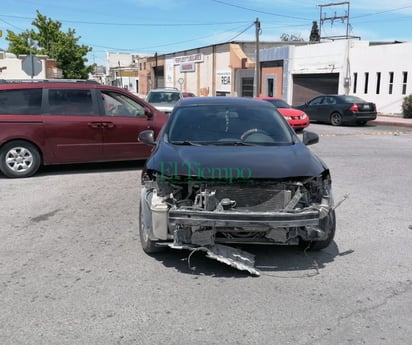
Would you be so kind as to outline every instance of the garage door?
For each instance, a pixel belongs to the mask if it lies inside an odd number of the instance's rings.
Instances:
[[[308,100],[318,95],[323,94],[338,94],[339,78],[339,73],[328,73],[326,74],[315,74],[293,75],[293,95],[292,104],[294,105],[303,104]]]

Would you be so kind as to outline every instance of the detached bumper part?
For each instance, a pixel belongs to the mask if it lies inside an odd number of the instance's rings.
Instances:
[[[202,246],[202,247],[187,245],[182,245],[168,244],[169,247],[175,249],[184,249],[196,251],[200,250],[206,252],[208,258],[214,259],[218,261],[226,264],[237,269],[242,270],[248,271],[251,275],[259,276],[260,272],[256,269],[254,267],[255,264],[254,255],[238,249],[220,244],[216,244],[212,246]]]

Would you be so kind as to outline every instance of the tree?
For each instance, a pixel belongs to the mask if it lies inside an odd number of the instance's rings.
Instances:
[[[318,26],[317,21],[313,21],[312,23],[312,27],[309,40],[311,41],[309,42],[319,42],[320,40],[320,34]]]
[[[31,24],[36,28],[28,30],[16,35],[12,30],[7,30],[7,34],[6,38],[9,42],[9,46],[8,51],[17,55],[22,54],[29,54],[46,55],[56,60],[56,66],[62,70],[64,78],[71,79],[86,79],[89,73],[93,71],[94,66],[86,66],[87,59],[85,55],[93,49],[85,45],[79,45],[78,42],[81,37],[75,37],[76,31],[70,27],[66,33],[61,30],[62,23],[42,15],[38,10],[37,16]]]
[[[285,42],[286,41],[295,41],[302,42],[305,40],[299,35],[301,34],[288,34],[284,33],[280,36],[280,40]]]

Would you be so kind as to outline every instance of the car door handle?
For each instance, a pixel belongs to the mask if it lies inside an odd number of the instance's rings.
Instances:
[[[88,125],[89,127],[94,128],[101,128],[101,122],[89,122]]]
[[[114,123],[112,122],[102,122],[101,125],[102,128],[112,128],[114,127]]]

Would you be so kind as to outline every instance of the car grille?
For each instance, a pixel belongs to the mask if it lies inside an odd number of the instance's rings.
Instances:
[[[235,185],[231,186],[218,186],[212,189],[216,190],[216,197],[219,201],[224,198],[228,198],[236,202],[236,209],[247,209],[255,211],[280,210],[284,208],[291,198],[291,191],[284,188],[284,185],[280,184],[281,185],[267,186],[239,186]]]

